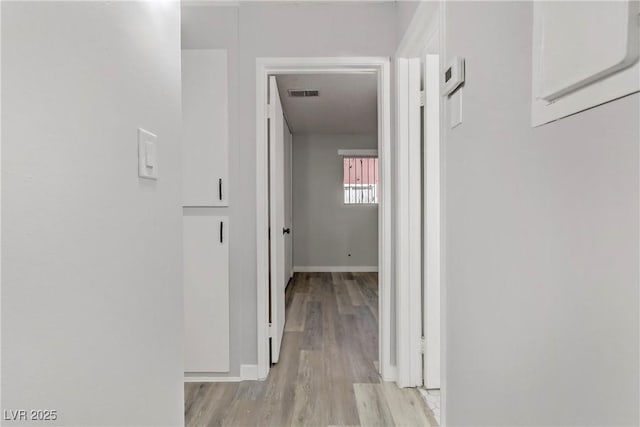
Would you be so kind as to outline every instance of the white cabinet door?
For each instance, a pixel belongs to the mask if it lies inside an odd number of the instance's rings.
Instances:
[[[182,50],[182,98],[183,120],[183,206],[228,206],[228,110],[227,51],[210,49],[198,50]]]
[[[186,213],[183,217],[184,310],[185,344],[185,372],[229,372],[229,272],[228,217],[203,214],[193,215]]]

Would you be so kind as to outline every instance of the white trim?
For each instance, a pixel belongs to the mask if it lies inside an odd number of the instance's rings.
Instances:
[[[256,65],[256,191],[256,197],[257,279],[257,362],[259,379],[265,379],[269,371],[268,321],[269,305],[268,291],[269,259],[269,250],[268,229],[269,225],[268,214],[268,155],[267,151],[268,113],[267,103],[268,99],[268,73],[266,69],[266,65],[262,65],[258,59]]]
[[[224,374],[217,373],[185,372],[184,375],[184,382],[238,382],[248,380],[258,380],[258,366],[254,364],[240,365],[240,376],[224,376]]]
[[[415,235],[420,236],[422,219],[421,198],[422,185],[421,170],[421,115],[420,98],[421,66],[419,58],[404,59],[400,57],[397,61],[397,125],[397,207],[396,263],[397,309],[396,313],[397,325],[397,382],[399,387],[414,387],[422,384],[421,342],[422,330],[422,306],[421,301],[422,275],[422,240]]]
[[[379,177],[380,181],[379,219],[378,223],[379,235],[378,249],[379,257],[379,288],[380,292],[379,303],[380,320],[379,325],[379,356],[381,375],[384,381],[393,381],[396,377],[395,369],[391,368],[391,284],[392,258],[391,253],[392,243],[391,232],[393,225],[391,221],[391,163],[392,159],[391,152],[391,107],[390,76],[390,61],[386,58],[381,64],[378,74],[378,133],[379,167],[383,170]]]
[[[199,382],[207,382],[211,383],[226,382],[238,382],[242,381],[241,377],[228,377],[222,376],[218,373],[194,373],[184,372],[184,383]]]
[[[447,290],[446,281],[446,237],[445,188],[444,171],[445,165],[443,160],[446,152],[444,134],[446,116],[444,108],[444,98],[440,102],[440,127],[441,169],[440,173],[441,179],[440,183],[441,199],[441,215],[440,258],[441,272],[440,293],[440,316],[440,330],[441,340],[440,344],[441,368],[440,374],[441,378],[440,382],[441,398],[440,406],[441,410],[440,427],[447,427],[447,390],[446,376],[447,368],[446,364],[447,346],[446,332],[447,328],[446,323],[447,318],[446,313]],[[440,63],[441,71],[443,60],[446,56],[446,4],[443,3],[439,10],[439,18],[437,22],[439,38],[439,47]]]
[[[397,366],[395,365],[390,365],[387,369],[387,375],[382,379],[386,382],[396,382],[397,380]]]
[[[408,177],[407,173],[408,165],[409,115],[409,59],[399,57],[396,61],[396,133],[396,243],[396,314],[396,343],[397,350],[396,359],[398,386],[409,386],[405,366],[406,354],[410,353],[409,335],[408,331],[409,323],[405,315],[409,308],[409,293],[406,285],[409,268],[409,262],[406,241],[409,237],[408,222],[404,216],[407,210],[408,190]]]
[[[296,272],[378,272],[379,269],[378,266],[294,266],[293,271]]]
[[[422,166],[421,91],[421,60],[417,58],[410,61],[410,74],[414,77],[410,80],[409,89],[410,95],[409,99],[410,121],[416,125],[410,127],[408,145],[408,188],[409,196],[407,202],[407,220],[410,233],[407,237],[407,245],[409,260],[408,282],[409,288],[409,309],[406,314],[410,325],[407,330],[410,342],[410,351],[408,355],[409,371],[408,379],[410,386],[417,386],[422,384],[422,356],[421,352],[422,340],[422,306],[421,302],[422,284],[422,241],[415,236],[421,234],[422,226],[422,200],[420,196],[422,192]]]
[[[378,149],[338,149],[338,155],[344,157],[378,157]]]
[[[258,379],[264,379],[269,373],[269,356],[267,323],[268,315],[268,246],[267,199],[268,189],[267,178],[268,162],[266,138],[267,126],[266,110],[267,90],[267,76],[274,74],[362,73],[376,73],[378,78],[378,147],[380,167],[380,195],[378,209],[379,251],[379,311],[380,315],[379,330],[379,355],[381,376],[386,382],[396,375],[392,371],[390,360],[391,353],[390,336],[391,290],[391,210],[391,168],[390,71],[389,58],[381,57],[290,57],[286,58],[256,58],[256,231],[257,269],[257,355]]]
[[[1,130],[2,126],[2,114],[1,101],[0,104],[0,188],[2,188],[1,181],[2,183],[2,166],[1,158],[2,148],[2,134]],[[0,319],[2,319],[2,297],[1,299],[2,291],[2,273],[1,275],[2,267],[2,245],[0,245]],[[0,190],[0,242],[2,241],[1,237],[2,223],[2,193]],[[1,58],[2,58],[1,51],[2,53],[1,32],[0,33],[0,82],[2,81],[1,77],[2,73]],[[2,353],[0,350],[0,378],[2,378]],[[2,345],[2,328],[0,328],[0,348],[4,348]],[[0,22],[2,21],[1,14],[2,7],[0,4]],[[0,389],[0,402],[2,402],[2,393]],[[0,85],[0,99],[2,99],[1,94],[2,90]]]
[[[429,389],[439,389],[441,373],[440,362],[440,337],[441,311],[440,303],[441,287],[441,183],[440,117],[442,98],[439,94],[439,85],[440,55],[427,54],[425,58],[425,72],[424,79],[427,96],[424,114],[425,131],[424,142],[424,226],[423,230],[424,256],[423,333],[426,342],[425,346],[423,370],[424,386]]]
[[[257,380],[258,378],[258,368],[257,364],[244,364],[240,366],[240,377],[243,381],[246,380]]]

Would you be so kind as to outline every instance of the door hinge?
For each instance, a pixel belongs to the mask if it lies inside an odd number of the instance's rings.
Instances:
[[[421,90],[419,93],[419,103],[421,107],[425,105],[426,98],[426,94],[424,90]]]
[[[424,336],[422,336],[420,340],[420,346],[419,350],[420,354],[425,354],[426,348],[426,341]]]
[[[274,108],[273,104],[267,104],[266,113],[266,118],[268,119],[272,119],[274,115]]]
[[[274,336],[273,331],[273,327],[272,323],[268,323],[268,328],[267,326],[268,332],[268,337],[271,338]]]

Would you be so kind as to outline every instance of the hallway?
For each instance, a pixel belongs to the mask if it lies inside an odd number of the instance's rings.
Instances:
[[[377,372],[377,307],[377,273],[297,273],[287,288],[286,299],[287,318],[279,364],[273,365],[266,381],[245,381],[237,383],[185,383],[185,423],[189,426],[214,425],[239,426],[270,425],[274,426],[303,425],[382,425],[433,426],[437,424],[416,389],[400,389],[393,383],[382,383]]]

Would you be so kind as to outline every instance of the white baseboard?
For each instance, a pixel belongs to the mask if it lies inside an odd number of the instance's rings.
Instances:
[[[397,369],[396,365],[390,365],[385,368],[383,374],[382,372],[382,377],[383,381],[388,382],[396,382],[397,378]]]
[[[258,368],[257,364],[255,365],[241,365],[240,368],[240,378],[243,380],[257,380],[258,378]]]
[[[184,382],[238,382],[246,380],[258,380],[258,369],[257,365],[240,365],[240,376],[226,376],[216,373],[184,372]]]
[[[218,373],[202,373],[184,372],[184,382],[239,382],[243,379],[240,377],[222,376]]]
[[[378,272],[378,266],[294,266],[294,272]]]

